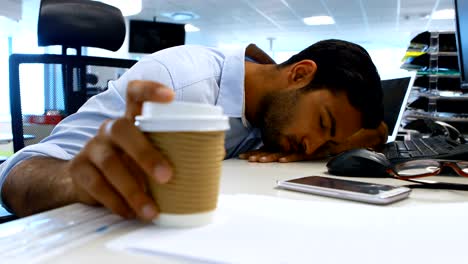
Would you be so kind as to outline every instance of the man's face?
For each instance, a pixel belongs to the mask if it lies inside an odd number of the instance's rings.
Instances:
[[[325,144],[338,144],[343,141],[361,128],[361,113],[351,105],[345,93],[334,94],[326,89],[319,89],[308,92],[288,91],[274,92],[265,97],[261,105],[259,112],[263,119],[262,126],[262,136],[265,146],[280,150],[286,152],[298,152],[308,154],[312,154],[320,147]]]

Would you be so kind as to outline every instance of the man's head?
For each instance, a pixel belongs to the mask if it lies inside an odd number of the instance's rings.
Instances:
[[[271,92],[262,98],[258,113],[260,118],[259,123],[265,145],[274,148],[281,148],[287,151],[303,151],[310,154],[326,143],[339,143],[361,128],[375,128],[379,125],[383,118],[382,90],[379,75],[369,55],[362,47],[349,42],[338,40],[325,40],[312,45],[278,66],[278,70],[284,72],[287,79],[288,87]]]

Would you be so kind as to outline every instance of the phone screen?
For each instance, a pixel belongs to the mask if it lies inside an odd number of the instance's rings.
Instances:
[[[290,180],[286,182],[300,184],[309,185],[327,188],[343,190],[352,192],[356,192],[374,195],[378,194],[382,192],[388,191],[397,188],[393,186],[361,182],[324,177],[314,176],[306,177]]]

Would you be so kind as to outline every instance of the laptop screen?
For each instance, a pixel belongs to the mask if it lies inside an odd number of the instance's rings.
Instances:
[[[381,80],[384,97],[383,95],[384,111],[384,122],[387,124],[389,132],[388,141],[386,142],[391,142],[395,141],[397,136],[402,117],[406,107],[410,92],[411,88],[413,85],[415,77],[415,73],[413,73],[409,76],[403,77],[393,79]]]

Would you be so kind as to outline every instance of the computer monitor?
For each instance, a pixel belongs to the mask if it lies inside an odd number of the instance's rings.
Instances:
[[[150,21],[130,20],[129,25],[129,52],[134,53],[151,53],[174,46],[183,45],[185,42],[185,24],[180,24]]]
[[[458,56],[461,81],[461,89],[468,89],[468,28],[468,0],[454,0],[455,7],[456,21],[456,33]]]

